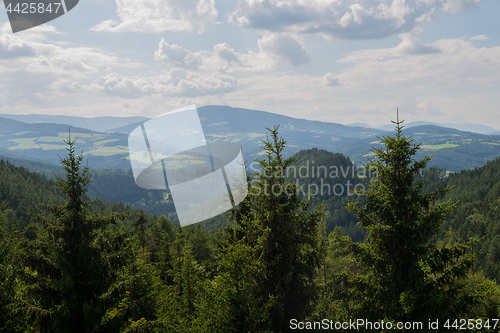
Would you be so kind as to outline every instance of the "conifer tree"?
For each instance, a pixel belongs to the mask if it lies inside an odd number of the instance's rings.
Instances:
[[[269,321],[266,328],[276,332],[284,331],[289,325],[289,321],[294,318],[300,320],[311,313],[316,293],[313,279],[320,264],[320,249],[317,241],[318,229],[323,213],[321,208],[311,211],[309,209],[310,198],[300,199],[300,192],[295,183],[285,181],[285,171],[293,162],[293,158],[284,159],[283,152],[287,142],[278,135],[278,126],[273,129],[268,129],[270,136],[264,141],[265,159],[258,160],[260,169],[250,187],[247,202],[243,203],[241,212],[237,213],[239,228],[237,232],[244,241],[255,249],[255,257],[262,265],[262,278],[255,293],[258,302],[269,309]]]
[[[83,156],[75,154],[75,144],[77,138],[71,139],[71,132],[68,140],[63,141],[67,144],[68,155],[61,160],[65,173],[65,178],[57,177],[57,184],[69,200],[63,205],[41,205],[50,212],[51,217],[38,216],[39,228],[36,239],[32,241],[26,240],[23,264],[26,269],[23,278],[23,289],[16,308],[17,314],[28,322],[37,323],[42,332],[70,332],[79,333],[96,331],[105,312],[107,303],[113,302],[105,297],[119,270],[124,264],[123,241],[126,236],[118,231],[112,233],[108,226],[124,216],[116,214],[109,216],[91,214],[87,211],[88,199],[86,193],[90,180],[87,167],[82,167]]]
[[[475,261],[475,253],[466,252],[476,243],[472,239],[466,244],[456,245],[440,248],[430,242],[438,232],[447,214],[456,206],[448,201],[436,203],[437,199],[452,189],[440,187],[432,193],[425,194],[421,191],[424,185],[423,180],[415,181],[416,176],[427,166],[430,156],[418,161],[412,158],[421,146],[414,144],[412,138],[402,135],[402,122],[397,117],[396,132],[394,137],[386,136],[381,139],[386,148],[374,149],[375,159],[366,164],[370,171],[376,169],[379,173],[363,196],[366,200],[347,204],[349,209],[356,213],[361,228],[367,229],[369,233],[365,243],[347,242],[351,252],[367,273],[358,275],[344,285],[351,286],[360,294],[358,308],[353,306],[355,316],[373,320],[422,321],[425,329],[429,319],[441,319],[462,318],[473,305],[473,298],[463,292],[464,279]]]
[[[21,329],[16,325],[20,324],[11,316],[12,301],[16,292],[16,277],[18,273],[18,266],[16,265],[18,252],[18,244],[17,225],[14,223],[8,223],[6,216],[3,210],[3,203],[0,203],[0,333],[12,333],[17,332]]]

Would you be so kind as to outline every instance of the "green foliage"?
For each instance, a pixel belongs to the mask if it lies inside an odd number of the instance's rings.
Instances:
[[[68,199],[64,205],[42,205],[52,215],[48,218],[38,215],[39,226],[35,240],[24,240],[22,262],[25,267],[21,292],[15,310],[17,315],[32,323],[37,323],[43,331],[58,332],[92,332],[98,327],[105,312],[105,304],[101,298],[116,279],[117,271],[124,265],[123,246],[124,234],[120,232],[111,232],[109,226],[124,216],[117,214],[106,216],[89,213],[87,209],[88,203],[84,202],[84,196],[90,181],[87,168],[80,166],[84,157],[75,155],[74,143],[78,140],[70,138],[66,141],[68,153],[67,157],[61,160],[66,174],[64,179],[57,177],[57,184]]]
[[[411,159],[420,147],[401,134],[402,126],[398,119],[396,123],[396,135],[384,137],[382,142],[386,147],[374,150],[376,160],[370,160],[367,166],[378,170],[378,176],[365,193],[367,202],[348,203],[350,210],[355,211],[361,227],[366,228],[369,232],[366,242],[361,244],[344,241],[366,273],[347,276],[346,283],[351,283],[353,288],[364,295],[362,303],[352,307],[356,317],[376,320],[389,319],[399,321],[406,320],[425,321],[431,318],[446,319],[466,316],[476,300],[471,295],[464,292],[464,280],[474,263],[476,255],[469,252],[477,241],[472,240],[465,244],[440,247],[430,243],[433,236],[437,234],[446,216],[455,206],[448,201],[435,204],[436,200],[450,191],[449,187],[440,189],[428,194],[421,193],[423,181],[414,182],[415,176],[424,169],[430,157],[419,160]]]
[[[136,211],[120,203],[109,203],[101,199],[90,200],[87,194],[91,186],[88,169],[81,166],[83,158],[75,154],[75,139],[68,139],[68,156],[61,160],[65,175],[56,182],[0,161],[0,193],[6,201],[0,219],[0,332],[117,332],[280,332],[289,330],[290,319],[301,321],[320,321],[325,318],[338,322],[361,317],[369,320],[402,321],[457,318],[499,318],[500,290],[494,279],[498,274],[499,240],[498,210],[500,160],[488,164],[483,168],[445,177],[447,171],[436,168],[424,169],[430,158],[416,160],[419,146],[401,134],[401,123],[397,122],[396,137],[384,137],[385,149],[378,149],[367,167],[379,169],[375,178],[352,175],[352,162],[342,155],[316,149],[304,151],[291,158],[285,158],[285,140],[278,136],[278,128],[273,128],[264,142],[265,157],[259,163],[260,172],[248,176],[249,195],[233,210],[212,220],[182,228],[167,215],[151,216],[146,208],[154,204],[168,204],[168,197],[145,194],[144,211]],[[370,188],[364,195],[318,195],[308,199],[299,187],[314,184],[322,187],[322,179],[331,186],[340,183],[362,184]],[[287,177],[287,167],[301,168],[309,161],[310,165],[343,168],[337,177],[318,177],[317,173],[308,177]],[[97,188],[112,197],[114,184],[129,176],[125,172],[101,170],[93,180],[102,183]],[[481,237],[482,254],[476,241],[456,245],[474,236]],[[127,192],[130,184],[121,184],[117,190]],[[478,264],[472,273],[471,268],[477,257]],[[346,202],[355,215],[342,205]],[[452,193],[447,185],[456,185]],[[205,231],[215,229],[210,235]]]
[[[283,159],[283,151],[286,141],[278,136],[278,126],[272,130],[269,129],[271,138],[263,141],[266,158],[258,161],[261,170],[252,181],[247,199],[240,212],[235,212],[239,226],[237,233],[242,242],[254,249],[253,259],[262,264],[258,289],[253,293],[260,305],[256,309],[268,308],[269,318],[266,328],[273,331],[281,331],[285,322],[291,318],[304,318],[312,312],[316,291],[313,281],[316,270],[320,263],[320,253],[317,242],[317,229],[323,213],[320,209],[309,211],[310,199],[300,199],[296,184],[285,181],[285,170],[293,163],[293,158]]]
[[[65,201],[55,182],[47,179],[42,175],[30,172],[24,167],[19,168],[3,160],[0,160],[0,202],[4,202],[4,211],[9,218],[14,218],[19,221],[21,226],[26,225],[30,219],[29,212],[42,213],[43,209],[37,206],[38,203],[53,204],[61,204]]]
[[[16,279],[20,272],[17,265],[19,249],[18,246],[18,236],[17,225],[14,223],[9,223],[6,218],[6,215],[3,211],[3,204],[0,204],[0,333],[10,333],[19,332],[22,326],[10,313],[12,300],[15,296],[16,290]]]
[[[335,227],[340,226],[345,234],[349,235],[354,241],[362,241],[366,234],[357,227],[355,216],[347,208],[344,203],[357,200],[358,196],[354,194],[354,189],[367,188],[372,175],[369,170],[357,166],[351,162],[349,158],[339,153],[333,153],[315,148],[301,151],[294,155],[294,160],[285,172],[287,180],[294,182],[302,188],[298,191],[304,198],[309,194],[314,195],[310,202],[311,209],[318,209],[321,204],[325,212],[323,219],[325,223],[327,233],[333,231]]]
[[[445,233],[451,226],[456,235],[456,239],[461,240],[473,237],[480,238],[481,242],[476,247],[483,250],[478,255],[478,260],[475,267],[475,271],[483,271],[486,277],[499,281],[500,277],[500,239],[499,235],[500,231],[500,159],[496,159],[479,168],[449,175],[447,178],[440,180],[440,182],[454,187],[454,191],[445,198],[459,201],[456,210],[448,215],[448,219],[444,224],[438,238],[445,238]]]

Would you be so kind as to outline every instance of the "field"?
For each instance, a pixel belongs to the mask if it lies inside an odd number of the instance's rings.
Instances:
[[[424,150],[437,150],[447,148],[452,148],[457,147],[460,145],[449,143],[443,143],[445,144],[427,145],[423,145],[420,147]]]
[[[128,153],[128,147],[122,145],[110,146],[109,144],[113,142],[120,141],[120,139],[114,138],[112,134],[82,133],[71,133],[71,138],[78,138],[77,145],[78,149],[83,149],[83,155],[108,156],[118,154]],[[16,137],[8,140],[9,145],[8,149],[11,150],[40,149],[46,150],[61,149],[66,149],[67,145],[63,141],[68,139],[68,132],[62,132],[55,136],[25,137]],[[17,133],[14,136],[26,136],[31,133],[26,131]]]

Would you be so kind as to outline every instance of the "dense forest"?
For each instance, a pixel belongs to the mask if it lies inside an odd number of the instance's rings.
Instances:
[[[249,194],[238,207],[215,219],[181,228],[172,215],[158,215],[142,210],[135,196],[114,204],[116,193],[134,194],[125,171],[92,172],[83,165],[83,157],[75,153],[75,139],[67,139],[68,151],[55,180],[0,160],[0,332],[284,332],[298,329],[327,330],[443,332],[464,330],[487,332],[498,331],[500,292],[498,285],[500,247],[499,224],[500,160],[491,161],[483,167],[450,175],[438,168],[426,168],[431,158],[415,159],[420,146],[402,134],[401,123],[397,121],[395,135],[382,138],[383,145],[364,167],[354,165],[346,156],[316,149],[303,151],[286,159],[286,141],[278,135],[278,128],[271,129],[263,144],[264,156],[249,168]],[[146,193],[147,201],[142,206],[173,205],[163,193]]]

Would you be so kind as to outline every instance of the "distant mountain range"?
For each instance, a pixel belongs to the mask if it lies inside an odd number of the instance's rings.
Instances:
[[[117,117],[109,116],[92,118],[61,115],[50,115],[32,114],[26,115],[4,114],[0,114],[0,117],[19,121],[30,124],[45,123],[64,124],[88,129],[93,131],[100,132],[121,133],[128,134],[136,127],[151,118],[138,116],[128,117]],[[415,121],[404,124],[405,128],[427,125],[432,125],[436,126],[456,129],[462,131],[492,135],[500,135],[500,130],[485,125],[477,124],[467,124],[439,123],[423,121]],[[216,108],[223,116],[228,116],[228,113],[236,112],[240,111],[261,112],[268,117],[277,116],[273,119],[278,121],[291,117],[282,116],[266,112],[245,109],[233,108],[226,106],[207,106],[198,108],[200,116]],[[393,127],[392,123],[378,126],[372,126],[360,122],[344,125],[350,127],[360,127],[370,129],[386,131],[391,131]]]
[[[500,131],[494,128],[485,125],[475,124],[464,124],[442,123],[438,123],[423,121],[416,121],[414,122],[405,123],[404,126],[406,128],[410,128],[419,126],[430,125],[455,129],[462,131],[469,132],[484,134],[493,135],[499,135]],[[378,129],[382,130],[389,131],[393,129],[393,124],[388,124],[374,127],[363,123],[358,122],[347,125],[350,126],[354,126],[372,129]]]
[[[0,117],[15,120],[26,123],[31,124],[48,123],[70,125],[70,126],[79,127],[98,132],[107,132],[114,128],[128,125],[134,123],[143,122],[151,118],[137,116],[133,117],[115,117],[109,116],[92,118],[60,115],[44,115],[36,114],[24,115],[0,114]]]
[[[378,137],[394,134],[394,124],[389,124],[379,129],[360,123],[346,125],[294,118],[267,112],[224,106],[205,106],[197,109],[208,142],[223,141],[236,143],[242,147],[244,156],[247,161],[252,161],[263,153],[260,141],[266,137],[266,127],[272,128],[276,125],[280,125],[279,133],[287,142],[286,156],[290,156],[301,150],[315,148],[342,153],[356,163],[364,162],[372,155],[371,148],[381,146]],[[70,131],[80,138],[77,147],[82,150],[91,168],[131,168],[128,159],[128,134],[134,129],[149,118],[143,117],[106,117],[88,118],[68,116],[34,115],[0,115],[0,155],[55,164],[59,164],[59,156],[64,156],[66,152],[63,140],[68,137],[69,125],[73,126]],[[435,154],[431,164],[454,171],[482,166],[486,161],[500,156],[500,136],[486,135],[481,132],[496,130],[487,126],[470,124],[466,125],[443,124],[439,126],[426,122],[415,122],[405,124],[404,135],[412,135],[416,143],[422,143],[421,154]],[[452,129],[452,125],[463,129]]]

